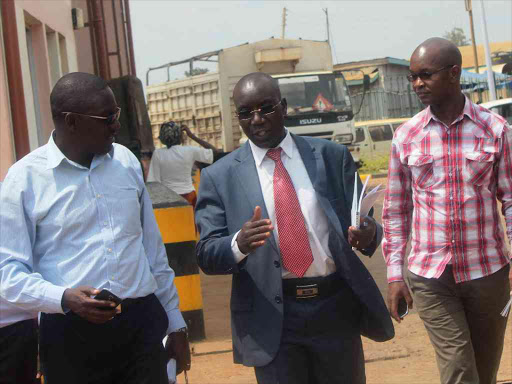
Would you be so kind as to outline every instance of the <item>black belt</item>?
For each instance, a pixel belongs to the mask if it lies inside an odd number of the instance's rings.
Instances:
[[[282,279],[283,291],[283,296],[292,297],[298,299],[308,299],[318,297],[328,297],[338,292],[343,288],[348,287],[341,277],[335,273],[328,276],[322,277],[302,278]]]
[[[154,296],[154,294],[150,294],[150,295],[144,297],[134,298],[127,298],[123,300],[122,301],[121,303],[122,309],[126,309],[136,305],[140,304],[146,300],[147,300],[152,296]]]

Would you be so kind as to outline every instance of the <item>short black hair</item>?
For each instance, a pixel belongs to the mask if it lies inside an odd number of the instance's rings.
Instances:
[[[100,94],[109,87],[108,83],[102,78],[92,74],[80,72],[74,72],[65,75],[58,80],[51,93],[50,98],[51,109],[53,118],[61,116],[63,112],[68,112],[87,113],[96,95]]]

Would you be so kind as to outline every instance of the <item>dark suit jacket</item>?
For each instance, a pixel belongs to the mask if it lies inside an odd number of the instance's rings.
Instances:
[[[196,252],[199,266],[206,274],[232,274],[231,321],[235,362],[250,366],[264,366],[274,358],[280,343],[283,318],[281,257],[274,238],[270,237],[266,244],[253,252],[240,264],[236,263],[231,248],[232,238],[251,217],[255,206],[261,206],[263,219],[268,217],[252,152],[248,143],[202,171],[196,210],[196,219],[200,234],[200,240],[197,245]],[[346,147],[326,140],[291,135],[297,146],[321,206],[325,212],[329,225],[329,247],[339,274],[349,285],[362,304],[363,313],[360,333],[377,341],[386,341],[394,337],[394,328],[384,301],[372,277],[346,240],[350,223],[355,167],[353,160]],[[366,252],[371,255],[379,244],[382,236],[382,228],[378,226],[378,238],[374,247]]]

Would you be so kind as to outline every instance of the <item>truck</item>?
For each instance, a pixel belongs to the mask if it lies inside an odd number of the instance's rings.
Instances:
[[[325,41],[278,39],[273,38],[253,43],[210,52],[187,59],[169,63],[149,69],[146,79],[147,85],[146,90],[148,109],[156,148],[161,146],[157,138],[160,126],[163,122],[171,120],[188,125],[196,135],[226,152],[236,149],[247,139],[240,129],[232,96],[233,89],[240,78],[249,73],[260,71],[270,74],[278,81],[282,96],[288,103],[288,113],[284,123],[290,131],[298,135],[312,136],[335,141],[342,144],[349,144],[353,141],[354,123],[354,114],[348,89],[342,73],[333,71],[332,55],[329,43]],[[212,57],[217,57],[218,71],[153,85],[149,85],[149,75],[151,71],[165,69],[188,62],[191,70],[195,61],[212,61]]]

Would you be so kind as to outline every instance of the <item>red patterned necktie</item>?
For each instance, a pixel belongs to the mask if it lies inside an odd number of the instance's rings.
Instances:
[[[281,154],[282,148],[273,148],[268,150],[266,155],[275,162],[275,168],[273,178],[273,185],[275,210],[279,239],[279,245],[281,253],[283,265],[286,269],[299,277],[303,276],[313,261],[313,257],[310,245],[304,217],[302,213],[297,195],[291,179],[281,159]]]

